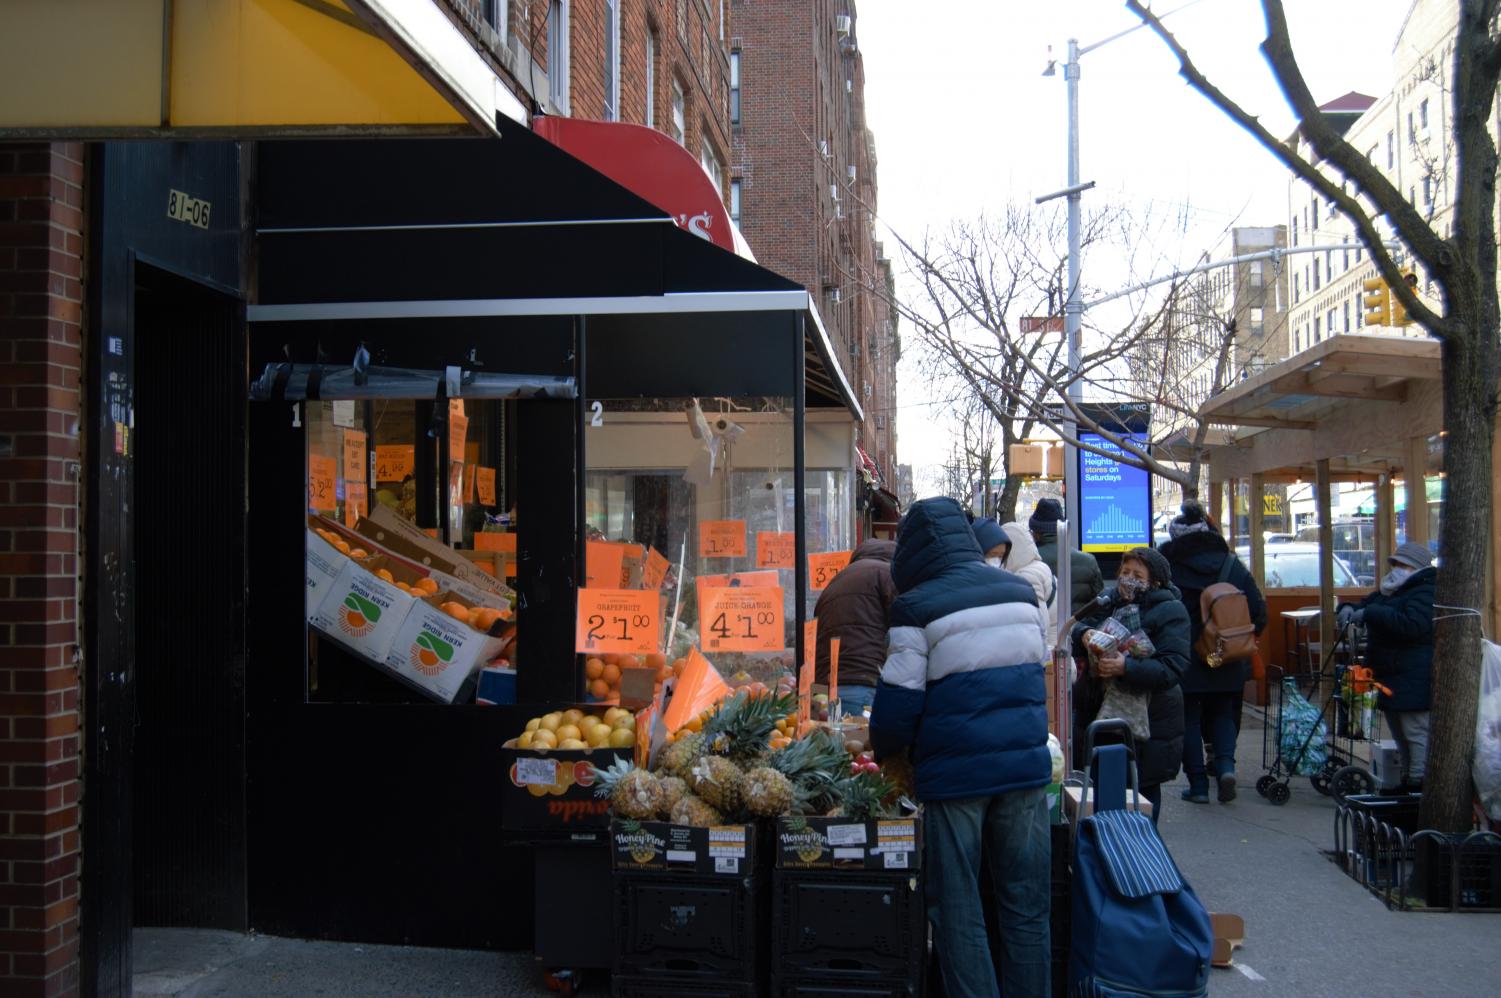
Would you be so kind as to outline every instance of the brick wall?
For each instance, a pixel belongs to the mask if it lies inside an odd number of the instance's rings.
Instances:
[[[78,920],[80,845],[79,502],[83,229],[83,145],[75,143],[0,146],[0,994],[16,996],[76,994],[78,984]]]

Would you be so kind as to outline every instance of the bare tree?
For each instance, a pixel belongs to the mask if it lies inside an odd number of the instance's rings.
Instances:
[[[1441,343],[1447,496],[1440,540],[1443,568],[1438,577],[1436,602],[1444,607],[1479,608],[1484,600],[1492,489],[1492,449],[1497,406],[1501,312],[1497,297],[1496,187],[1498,159],[1491,123],[1501,66],[1501,38],[1497,38],[1501,0],[1460,0],[1448,95],[1452,96],[1456,153],[1452,236],[1444,237],[1372,162],[1323,117],[1296,62],[1281,0],[1262,0],[1267,33],[1260,49],[1320,163],[1303,158],[1209,80],[1178,41],[1139,0],[1126,0],[1126,6],[1154,31],[1173,52],[1186,81],[1351,220],[1384,279],[1410,315]],[[1467,830],[1472,824],[1470,765],[1478,695],[1481,623],[1477,613],[1445,612],[1435,618],[1431,739],[1421,816],[1424,826],[1452,832]],[[1435,310],[1409,287],[1376,225],[1381,215],[1438,286],[1442,305]]]

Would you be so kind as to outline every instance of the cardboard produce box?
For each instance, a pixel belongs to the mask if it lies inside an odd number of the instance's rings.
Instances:
[[[616,819],[610,822],[612,865],[617,872],[679,873],[701,875],[743,876],[754,871],[756,862],[756,826],[750,824],[707,827],[697,827],[661,822]]]
[[[440,609],[443,603],[457,602],[469,607],[475,606],[449,590],[415,602],[395,636],[383,661],[404,678],[446,703],[452,703],[467,680],[498,655],[505,646],[505,640],[480,631]]]
[[[842,818],[790,816],[777,819],[775,866],[786,869],[902,871],[920,868],[922,856],[922,815],[921,811],[899,818],[858,821]]]
[[[396,637],[417,600],[392,583],[376,576],[373,571],[385,566],[377,556],[362,564],[346,557],[338,577],[330,586],[313,619],[314,626],[361,655],[378,663],[385,662]],[[400,566],[390,566],[393,575]]]
[[[609,800],[595,796],[595,782],[590,764],[606,770],[618,759],[632,760],[635,747],[614,748],[534,750],[517,748],[514,738],[501,747],[501,761],[505,777],[502,781],[502,828],[508,831],[533,832],[569,832],[579,829],[603,829],[609,825]]]
[[[313,620],[330,587],[336,583],[347,558],[322,537],[310,526],[307,531],[306,542],[306,619]]]
[[[514,599],[514,591],[476,567],[461,553],[424,534],[420,529],[383,505],[376,504],[369,517],[361,518],[356,529],[364,536],[381,546],[424,567],[481,590]]]
[[[1067,819],[1071,823],[1079,818],[1081,799],[1084,795],[1084,788],[1077,785],[1064,785],[1062,802]],[[1139,809],[1142,814],[1150,816],[1152,812],[1152,804],[1144,797],[1139,797],[1132,790],[1128,789],[1126,795],[1128,809],[1137,809],[1139,800]],[[1085,817],[1094,812],[1094,788],[1090,787],[1084,810]]]

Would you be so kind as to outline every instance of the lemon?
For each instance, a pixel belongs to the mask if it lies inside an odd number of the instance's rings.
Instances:
[[[584,714],[582,710],[576,708],[572,708],[562,712],[563,723],[577,726]]]
[[[522,734],[517,740],[517,747],[523,749],[527,749],[531,748],[533,739],[533,731],[529,729]]]
[[[586,736],[586,742],[592,748],[604,747],[608,744],[612,730],[608,725],[599,724],[593,726]]]
[[[524,730],[530,732],[537,730],[541,724],[541,717],[529,719]]]
[[[547,714],[540,718],[539,728],[551,731],[556,731],[563,722],[563,714],[560,712],[553,712]]]
[[[554,731],[544,728],[532,733],[531,747],[535,749],[545,749],[557,747],[558,740]]]
[[[623,727],[617,727],[609,732],[607,745],[612,748],[627,748],[635,745],[636,737],[634,731]]]
[[[577,725],[570,723],[566,723],[559,726],[555,732],[561,746],[562,743],[570,740],[580,740],[582,737],[582,733]]]
[[[575,750],[580,749],[586,749],[589,747],[586,742],[576,738],[563,739],[559,744],[557,748],[566,750],[571,749]]]
[[[628,714],[622,717],[618,717],[612,726],[618,730],[622,729],[634,732],[636,727],[636,721],[634,716]]]
[[[630,713],[619,707],[610,707],[604,712],[603,719],[605,723],[613,725],[614,722],[619,716]]]

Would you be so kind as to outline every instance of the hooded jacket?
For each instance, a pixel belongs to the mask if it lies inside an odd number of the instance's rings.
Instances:
[[[1050,780],[1051,764],[1047,744],[1044,621],[1031,586],[1015,575],[987,566],[962,510],[953,499],[935,498],[915,503],[901,522],[892,569],[899,595],[890,610],[889,650],[871,712],[870,732],[874,749],[881,759],[912,747],[918,796],[925,801],[988,796],[1043,786]]]
[[[1170,583],[1147,591],[1139,600],[1142,629],[1155,648],[1155,654],[1145,659],[1127,655],[1124,681],[1130,689],[1151,692],[1148,708],[1150,734],[1148,739],[1138,739],[1140,786],[1156,786],[1175,778],[1181,765],[1184,730],[1183,694],[1179,684],[1190,657],[1190,622],[1178,589]],[[1096,718],[1103,695],[1103,683],[1082,667],[1074,689],[1075,719],[1075,746],[1081,757],[1075,761],[1081,769],[1088,761],[1081,758],[1088,725]],[[1099,606],[1087,613],[1071,632],[1075,657],[1082,662],[1087,660],[1082,642],[1084,632],[1110,615],[1114,607]]]
[[[839,685],[876,686],[886,657],[888,609],[897,595],[890,564],[897,544],[890,540],[870,539],[860,544],[847,567],[840,571],[819,596],[815,609],[817,622],[817,683],[828,682],[830,638],[840,638]]]
[[[1047,641],[1049,649],[1055,643],[1057,631],[1057,587],[1053,572],[1038,556],[1037,548],[1028,529],[1020,523],[1010,522],[1000,526],[1011,546],[1003,565],[1004,570],[1020,576],[1029,582],[1037,595],[1038,605],[1043,608],[1047,622]]]
[[[1079,550],[1071,550],[1069,554],[1071,580],[1069,614],[1080,612],[1104,589],[1104,579],[1098,562],[1092,554]],[[1052,571],[1057,572],[1058,542],[1055,533],[1039,533],[1035,542],[1039,559]]]
[[[1395,711],[1423,711],[1431,709],[1431,687],[1434,629],[1433,619],[1437,569],[1430,567],[1413,572],[1389,597],[1378,589],[1357,605],[1364,609],[1364,622],[1368,631],[1367,659],[1376,680],[1391,689],[1391,695],[1381,694],[1381,707]]]
[[[1185,534],[1162,545],[1159,550],[1171,566],[1173,582],[1179,587],[1190,621],[1190,649],[1196,644],[1203,629],[1201,598],[1204,589],[1218,582],[1227,557],[1233,557],[1224,538],[1216,532],[1202,530]],[[1240,693],[1249,674],[1250,660],[1228,662],[1212,670],[1197,652],[1193,651],[1181,685],[1185,693]],[[1246,594],[1249,612],[1258,636],[1264,631],[1267,620],[1267,610],[1264,598],[1247,568],[1236,557],[1227,581]]]

